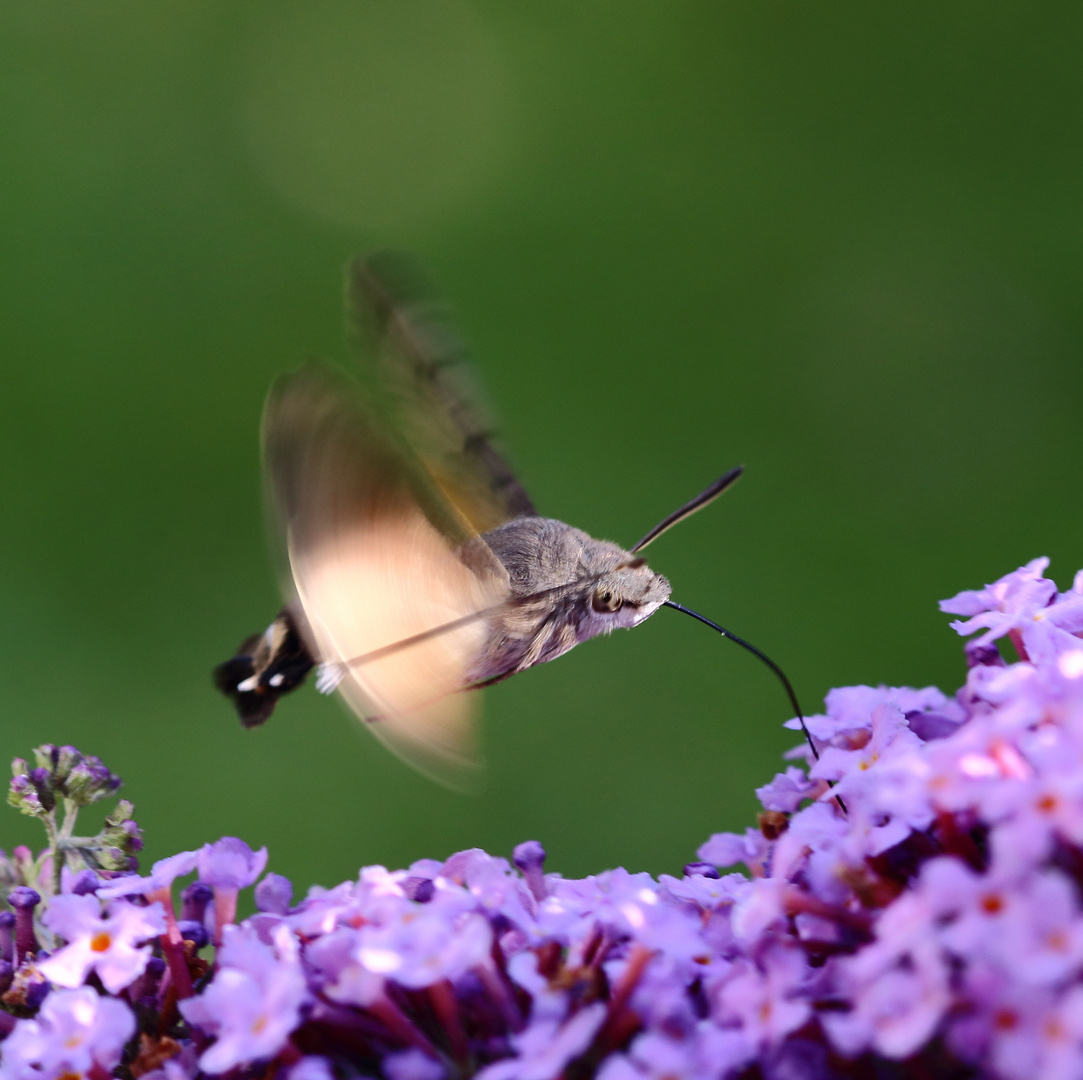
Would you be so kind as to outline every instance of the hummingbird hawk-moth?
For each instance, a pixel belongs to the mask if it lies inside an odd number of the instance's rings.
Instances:
[[[555,519],[542,517],[497,448],[465,385],[469,374],[465,351],[435,296],[403,258],[384,254],[349,264],[346,276],[347,319],[356,362],[350,375],[316,362],[277,380],[268,396],[262,423],[262,451],[268,513],[283,542],[285,606],[266,631],[244,641],[235,657],[215,669],[215,683],[234,702],[245,727],[261,724],[270,716],[280,696],[300,685],[314,666],[320,690],[337,692],[374,733],[410,763],[445,780],[474,764],[472,719],[478,694],[467,693],[564,654],[581,641],[643,622],[664,604],[688,611],[670,600],[670,583],[648,567],[639,553],[656,537],[724,492],[742,473],[734,467],[626,550]]]

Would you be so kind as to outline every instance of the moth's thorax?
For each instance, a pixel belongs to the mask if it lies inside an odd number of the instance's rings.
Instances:
[[[492,624],[492,631],[480,672],[486,679],[556,658],[577,643],[618,628],[635,626],[655,612],[670,595],[669,583],[634,556],[614,543],[594,539],[584,532],[557,520],[537,517],[519,517],[483,535],[483,539],[507,571],[512,603]]]

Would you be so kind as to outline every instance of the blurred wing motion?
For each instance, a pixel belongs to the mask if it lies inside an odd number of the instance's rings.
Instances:
[[[501,605],[510,592],[507,572],[478,534],[510,518],[535,511],[452,382],[453,364],[463,357],[445,325],[426,314],[431,301],[402,287],[400,265],[384,261],[351,265],[348,274],[348,298],[360,352],[360,384],[317,364],[277,381],[268,399],[263,424],[264,462],[271,506],[285,538],[292,582],[303,618],[297,620],[311,652],[335,678],[347,703],[385,743],[411,763],[442,780],[455,780],[475,761],[471,720],[476,696],[460,693],[490,631],[485,611]],[[412,642],[408,640],[458,620],[462,625]]]
[[[413,265],[394,253],[382,253],[351,263],[347,270],[347,316],[358,356],[360,373],[372,397],[383,402],[397,431],[422,464],[432,482],[470,535],[482,534],[514,517],[537,515],[534,505],[493,443],[492,435],[477,409],[479,392],[471,383],[471,366],[445,304],[435,295]]]

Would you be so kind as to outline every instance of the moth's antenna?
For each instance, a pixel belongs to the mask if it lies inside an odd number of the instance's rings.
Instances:
[[[669,515],[648,532],[636,545],[629,549],[631,553],[637,553],[671,528],[707,505],[720,495],[743,474],[743,466],[737,466],[716,480],[706,489],[690,501]]]
[[[819,760],[819,754],[809,731],[791,683],[779,666],[760,650],[714,622],[689,608],[668,599],[663,605],[684,613],[706,625],[738,644],[756,656],[773,671],[783,685],[795,712],[814,759]]]

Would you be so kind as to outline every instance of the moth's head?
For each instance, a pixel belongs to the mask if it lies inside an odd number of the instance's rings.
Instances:
[[[656,611],[671,596],[671,586],[666,578],[653,572],[643,559],[625,554],[611,570],[602,574],[594,585],[588,601],[597,633],[610,629],[631,627],[639,624]]]

